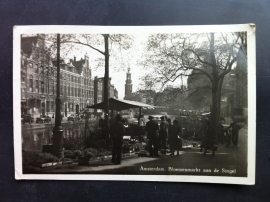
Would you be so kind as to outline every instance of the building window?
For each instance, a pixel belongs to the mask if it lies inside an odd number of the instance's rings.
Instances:
[[[49,93],[50,91],[49,90],[49,83],[46,83],[46,93],[50,94]]]
[[[39,73],[39,65],[37,64],[35,69],[35,73]]]
[[[55,107],[54,101],[51,101],[51,109],[50,107],[52,113],[53,111],[54,113],[54,105]]]
[[[64,86],[64,95],[65,97],[67,93],[66,92],[66,86]]]
[[[50,94],[53,94],[54,90],[54,85],[53,84],[49,84],[50,86]]]
[[[41,82],[41,93],[45,94],[44,93],[44,82]]]
[[[39,82],[40,81],[36,80],[36,84],[35,88],[36,86],[35,92],[37,92],[38,94],[39,90]]]
[[[33,79],[29,79],[29,91],[32,92],[33,92]]]

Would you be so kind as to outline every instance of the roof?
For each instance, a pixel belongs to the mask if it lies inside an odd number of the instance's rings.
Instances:
[[[148,108],[152,108],[155,106],[150,105],[140,102],[133,101],[127,100],[122,100],[113,98],[109,98],[109,110],[123,110],[133,108],[137,108],[141,107]],[[85,107],[87,108],[102,109],[106,108],[105,107],[105,102],[102,102],[95,105]]]
[[[79,74],[81,74],[83,67],[83,65],[85,62],[86,61],[81,59],[80,61],[73,61],[73,65],[76,69]]]

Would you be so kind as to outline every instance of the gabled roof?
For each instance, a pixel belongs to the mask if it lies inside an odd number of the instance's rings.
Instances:
[[[85,60],[81,60],[77,61],[73,61],[73,65],[76,69],[78,74],[81,74],[83,69],[83,65],[85,62]]]
[[[148,108],[154,108],[154,106],[150,105],[140,102],[133,101],[127,100],[122,100],[113,98],[109,98],[109,110],[123,110],[133,108],[137,108],[141,107]],[[85,107],[87,108],[102,109],[106,108],[105,107],[105,102],[102,102],[95,105]]]

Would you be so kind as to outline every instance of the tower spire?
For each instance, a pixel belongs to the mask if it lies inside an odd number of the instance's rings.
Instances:
[[[126,76],[125,91],[125,98],[129,97],[127,96],[130,95],[132,92],[132,82],[131,77],[130,68],[128,65]]]

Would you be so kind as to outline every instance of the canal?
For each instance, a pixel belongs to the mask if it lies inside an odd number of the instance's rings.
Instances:
[[[53,140],[53,124],[33,124],[31,125],[23,125],[22,128],[22,150],[25,151],[42,151],[43,144],[44,145],[52,144]],[[88,130],[97,123],[94,121],[88,122],[88,124],[82,121],[79,122],[70,122],[62,123],[63,131],[64,129],[63,138],[66,139],[76,139],[83,138],[85,133],[85,130]]]

